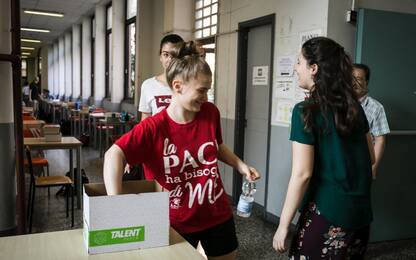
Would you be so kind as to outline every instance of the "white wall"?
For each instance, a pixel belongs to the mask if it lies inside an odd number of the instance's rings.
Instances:
[[[328,31],[327,36],[333,39],[342,45],[346,51],[350,54],[351,58],[354,58],[355,52],[355,34],[356,28],[354,24],[348,23],[346,21],[346,12],[352,8],[351,0],[329,0],[328,17]]]
[[[272,14],[276,14],[274,56],[274,68],[276,72],[277,60],[282,55],[297,55],[300,47],[300,33],[311,30],[322,29],[322,35],[326,35],[327,29],[328,0],[295,0],[291,1],[261,0],[256,1],[242,0],[225,0],[220,2],[219,27],[219,34],[217,40],[216,97],[217,107],[219,107],[224,124],[222,126],[224,141],[229,147],[233,147],[234,137],[235,104],[236,88],[237,60],[238,23]],[[290,174],[290,147],[288,139],[288,127],[272,127],[271,131],[270,147],[271,145],[269,172],[269,188],[267,206],[267,211],[277,216],[280,216]],[[221,166],[222,176],[227,193],[230,194],[232,190],[232,168]],[[277,104],[272,102],[272,110],[274,111]],[[273,149],[277,147],[284,147],[284,149]]]
[[[299,37],[299,32],[315,29],[322,29],[324,35],[326,34],[327,26],[327,19],[328,1],[316,0],[311,1],[305,0],[296,0],[290,1],[278,0],[260,0],[256,1],[242,0],[225,0],[220,2],[220,15],[219,19],[220,33],[218,37],[217,70],[217,94],[216,99],[222,116],[230,119],[234,119],[235,111],[235,104],[237,52],[237,35],[238,23],[259,17],[275,13],[276,17],[275,44],[274,55],[275,63],[279,56],[291,54],[297,54],[300,42]]]

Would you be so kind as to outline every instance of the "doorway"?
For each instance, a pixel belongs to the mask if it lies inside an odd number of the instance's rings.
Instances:
[[[235,129],[234,150],[239,157],[243,159],[246,163],[256,168],[262,175],[262,177],[256,184],[257,191],[255,195],[255,204],[266,210],[267,197],[269,158],[269,149],[271,114],[272,83],[273,73],[273,54],[275,19],[275,14],[240,23],[238,33],[238,57]],[[241,187],[243,179],[241,175],[236,171],[234,175],[233,199],[236,203],[241,192]]]

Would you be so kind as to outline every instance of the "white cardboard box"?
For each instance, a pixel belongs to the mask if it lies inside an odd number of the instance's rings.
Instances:
[[[138,249],[163,246],[169,246],[169,199],[168,192],[163,192],[161,187],[156,181],[141,181],[133,181],[123,182],[123,195],[107,196],[104,184],[84,184],[83,205],[84,209],[83,213],[84,223],[84,242],[89,254],[93,254]]]

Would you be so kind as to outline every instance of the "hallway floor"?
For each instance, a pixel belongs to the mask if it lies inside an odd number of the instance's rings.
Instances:
[[[240,244],[238,251],[238,259],[242,260],[281,259],[287,259],[287,255],[279,255],[272,249],[272,241],[277,225],[263,221],[260,212],[256,212],[249,218],[245,219],[235,216],[238,239]],[[65,196],[54,196],[58,188],[53,188],[49,199],[48,200],[47,190],[40,190],[36,195],[33,229],[33,233],[56,231],[71,229],[71,224],[70,217],[65,219]],[[369,245],[366,259],[394,260],[403,259],[416,259],[416,238],[414,239],[377,243],[373,243]],[[91,183],[103,181],[102,174],[102,162],[97,151],[90,148],[83,148],[82,155],[82,164]],[[69,156],[67,151],[58,150],[56,151],[45,151],[46,155],[50,163],[50,169],[51,175],[64,175],[68,170],[68,160]],[[82,228],[82,214],[81,210],[75,210],[75,228]],[[30,180],[27,175],[27,182]]]

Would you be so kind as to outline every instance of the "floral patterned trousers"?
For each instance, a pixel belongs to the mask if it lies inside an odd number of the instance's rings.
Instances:
[[[332,259],[330,260],[347,259],[355,260],[364,259],[365,253],[369,237],[369,226],[358,229],[345,229],[336,226],[328,221],[319,211],[314,203],[310,203],[303,211],[299,219],[296,233],[292,241],[291,248],[289,253],[290,259],[299,260]]]

